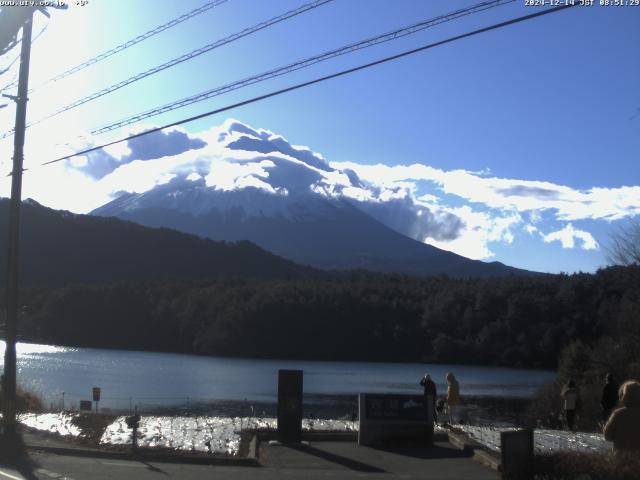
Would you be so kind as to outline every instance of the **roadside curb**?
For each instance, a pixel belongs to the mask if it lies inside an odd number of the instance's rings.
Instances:
[[[500,456],[496,453],[488,449],[479,443],[471,439],[464,433],[450,430],[447,434],[449,443],[461,450],[470,453],[475,461],[493,470],[498,472],[502,470]]]
[[[255,442],[255,436],[251,443],[254,444],[253,456],[251,450],[251,444],[248,457],[220,457],[199,455],[179,454],[164,452],[155,452],[145,449],[139,449],[137,453],[90,449],[57,447],[33,444],[23,446],[30,451],[39,451],[58,455],[117,460],[140,461],[153,461],[163,463],[178,463],[200,465],[211,465],[257,467],[260,466],[256,453]]]
[[[339,442],[343,441],[348,442],[357,442],[358,438],[358,432],[343,432],[327,431],[325,432],[321,431],[317,432],[302,431],[301,440],[308,441],[324,441]],[[258,437],[258,441],[273,440],[277,438],[277,431],[273,430],[256,430],[252,433]]]
[[[272,439],[276,436],[276,432],[258,432],[250,438],[247,455],[243,457],[232,457],[197,455],[192,455],[187,453],[159,452],[149,449],[139,448],[136,453],[124,451],[116,451],[88,448],[52,446],[36,443],[25,443],[24,447],[30,451],[38,451],[60,455],[117,460],[123,460],[134,461],[138,460],[153,461],[164,463],[178,463],[191,464],[248,467],[260,467],[259,448],[261,442]],[[304,432],[303,439],[309,441],[357,441],[357,432]]]

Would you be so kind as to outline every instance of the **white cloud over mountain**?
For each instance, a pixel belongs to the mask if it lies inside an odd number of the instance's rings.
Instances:
[[[407,165],[370,165],[353,162],[329,162],[309,148],[291,144],[283,137],[263,129],[255,129],[236,120],[227,120],[224,124],[197,135],[178,129],[152,134],[60,164],[30,173],[25,194],[49,206],[87,213],[123,192],[142,193],[169,182],[188,181],[222,192],[252,188],[278,196],[319,195],[329,199],[346,199],[382,223],[414,239],[475,259],[487,259],[493,256],[492,244],[511,244],[520,232],[543,243],[560,242],[563,248],[598,249],[598,244],[590,232],[574,227],[571,222],[590,219],[611,221],[640,214],[640,186],[629,186],[580,190],[547,182],[492,177],[489,173],[463,170],[443,170],[419,163]],[[553,224],[540,225],[543,217],[552,219]],[[193,206],[195,210],[209,208],[203,204]],[[51,187],[64,181],[65,189]],[[264,211],[268,206],[255,207]]]
[[[410,182],[423,181],[432,182],[444,193],[453,195],[477,204],[481,204],[494,209],[502,209],[523,212],[539,210],[549,210],[554,212],[558,220],[569,221],[573,220],[596,219],[616,220],[640,214],[640,186],[626,186],[615,188],[600,188],[596,187],[583,191],[548,182],[488,177],[478,173],[461,170],[445,171],[421,164],[390,166],[381,164],[373,165],[363,165],[352,162],[333,162],[332,167],[353,169],[362,178],[376,184],[391,185],[398,182]]]
[[[180,129],[170,129],[165,131],[161,131],[135,138],[123,144],[117,144],[102,150],[95,151],[81,157],[77,157],[72,160],[72,164],[79,170],[94,178],[99,179],[112,172],[121,166],[136,160],[143,161],[178,155],[189,150],[202,148],[208,143],[200,138],[192,136]]]

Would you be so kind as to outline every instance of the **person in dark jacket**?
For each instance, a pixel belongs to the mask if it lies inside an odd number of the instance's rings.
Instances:
[[[608,373],[605,378],[605,384],[603,388],[601,401],[602,413],[602,420],[605,424],[607,422],[611,413],[618,403],[618,385],[612,373]]]
[[[562,390],[561,392],[561,396],[565,413],[565,416],[569,430],[573,430],[575,421],[575,416],[579,401],[578,392],[574,380],[569,380]]]
[[[425,374],[420,381],[420,385],[424,387],[424,395],[425,409],[428,413],[427,404],[429,398],[427,397],[431,396],[431,401],[433,408],[433,416],[432,420],[437,424],[436,401],[437,394],[436,391],[436,386],[429,374]]]

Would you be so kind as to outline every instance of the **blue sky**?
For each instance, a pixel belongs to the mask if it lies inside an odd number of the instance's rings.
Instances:
[[[420,239],[471,257],[542,271],[592,271],[606,264],[605,250],[611,231],[640,213],[640,91],[638,87],[640,72],[640,7],[595,7],[575,8],[436,48],[404,59],[185,125],[185,131],[197,136],[232,117],[254,127],[266,129],[321,154],[334,168],[351,168],[370,184],[403,184],[414,202],[441,213],[450,212],[465,221],[468,228],[455,241]],[[72,164],[37,168],[37,164],[74,148],[118,137],[136,127],[91,139],[78,140],[75,135],[119,118],[359,40],[477,3],[472,1],[366,0],[337,0],[119,90],[28,130],[26,163],[33,171],[25,176],[25,194],[53,207],[85,212],[97,207],[89,177],[81,186]],[[34,120],[74,100],[158,64],[301,5],[304,1],[231,0],[68,78],[33,91],[29,104],[29,120]],[[72,2],[68,11],[53,12],[50,22],[39,16],[34,33],[49,24],[33,48],[31,85],[37,87],[43,80],[205,3],[203,1],[90,0],[84,7]],[[537,11],[522,0],[454,21],[147,120],[145,125],[166,123],[296,83],[520,15]],[[9,170],[11,138],[0,141],[1,169]],[[0,123],[5,131],[13,125],[13,108],[0,109]],[[422,165],[432,170],[401,174],[399,166]],[[17,49],[1,58],[0,67],[17,55]],[[0,181],[0,195],[8,195],[8,181]],[[0,78],[0,86],[10,80],[14,69]],[[55,144],[71,142],[70,148]]]

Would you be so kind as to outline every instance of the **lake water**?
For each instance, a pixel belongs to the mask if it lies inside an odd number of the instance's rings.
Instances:
[[[279,369],[300,369],[304,371],[305,402],[326,402],[337,396],[354,395],[360,392],[403,393],[422,393],[417,381],[428,371],[437,384],[438,394],[446,392],[445,374],[449,371],[454,372],[461,383],[461,395],[515,397],[530,397],[538,386],[554,380],[556,373],[548,371],[472,366],[405,363],[327,362],[208,357],[178,354],[62,347],[19,343],[17,347],[18,357],[18,382],[20,386],[38,393],[48,405],[61,405],[63,391],[66,408],[77,406],[80,400],[91,400],[91,389],[96,385],[102,389],[100,408],[127,409],[133,404],[149,406],[179,406],[221,402],[246,401],[250,403],[274,403],[277,399],[277,373]],[[4,361],[4,342],[0,342],[0,366]]]

